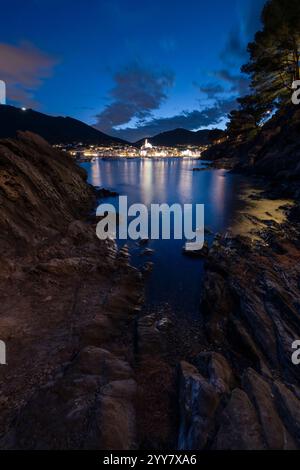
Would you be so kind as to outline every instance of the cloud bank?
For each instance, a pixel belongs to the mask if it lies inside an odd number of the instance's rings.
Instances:
[[[7,96],[9,100],[14,102],[19,105],[32,106],[37,105],[33,98],[34,91],[40,87],[44,79],[50,76],[53,68],[56,63],[54,59],[45,54],[28,43],[23,43],[17,46],[5,43],[0,43],[0,78],[6,82],[7,88]]]
[[[215,105],[200,110],[186,111],[171,117],[161,118],[153,118],[146,122],[134,127],[127,127],[118,131],[112,130],[112,135],[134,142],[146,137],[150,137],[162,132],[178,128],[182,128],[190,130],[195,130],[203,127],[207,127],[213,125],[217,126],[231,110],[236,107],[236,101],[229,99],[217,102]]]
[[[222,69],[211,71],[210,75],[215,78],[211,83],[198,85],[195,81],[194,84],[201,94],[205,96],[204,103],[210,103],[193,110],[185,110],[171,117],[153,117],[154,111],[158,110],[166,99],[174,81],[174,75],[170,72],[154,71],[136,62],[131,64],[115,74],[114,79],[115,84],[109,95],[110,102],[101,113],[96,116],[97,121],[95,127],[107,133],[133,142],[146,137],[177,128],[183,128],[191,130],[223,124],[229,112],[237,107],[237,97],[243,96],[249,92],[249,79],[240,72],[240,67],[247,59],[247,44],[252,39],[255,32],[259,29],[261,12],[266,0],[244,0],[240,14],[240,23],[229,33],[227,41],[221,55]],[[168,41],[160,46],[168,50],[174,48],[174,44]]]
[[[151,112],[159,108],[167,97],[167,91],[172,87],[174,80],[173,74],[169,71],[158,71],[147,68],[136,62],[134,62],[115,74],[114,79],[115,84],[109,95],[112,102],[106,106],[104,110],[96,116],[97,122],[95,126],[105,132],[112,133],[117,127],[128,123],[133,119],[140,123],[151,116]]]

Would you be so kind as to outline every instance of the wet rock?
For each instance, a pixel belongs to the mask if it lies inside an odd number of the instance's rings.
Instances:
[[[218,396],[213,387],[198,371],[195,367],[190,364],[185,362],[181,362],[180,367],[180,424],[178,448],[181,450],[199,450],[204,449],[207,444],[210,434],[214,428],[214,417],[219,401]]]
[[[214,232],[213,231],[211,228],[206,226],[204,230],[205,234],[209,235],[213,235]]]
[[[97,196],[101,198],[103,198],[116,197],[120,195],[117,192],[109,190],[110,189],[102,188],[97,188],[96,191]]]
[[[172,329],[174,325],[173,323],[169,318],[165,317],[156,322],[156,327],[161,331],[168,331],[171,327]]]
[[[141,256],[151,256],[153,255],[155,251],[153,249],[147,248],[145,249],[141,252]]]
[[[150,274],[153,271],[154,267],[154,263],[150,262],[148,262],[143,265],[142,270],[143,274],[148,275],[146,274]]]
[[[186,244],[183,248],[183,254],[186,256],[198,258],[203,258],[208,256],[209,252],[209,246],[207,241],[205,241],[203,247],[199,250],[193,250],[187,249]]]

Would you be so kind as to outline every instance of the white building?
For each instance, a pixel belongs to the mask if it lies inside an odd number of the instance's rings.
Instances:
[[[141,148],[140,155],[143,157],[147,156],[148,151],[152,149],[153,149],[153,145],[149,142],[148,143],[148,139],[145,139],[145,143],[144,144]]]
[[[145,142],[143,146],[142,145],[142,150],[152,149],[153,147],[153,146],[149,141],[148,143],[148,139],[145,139]]]

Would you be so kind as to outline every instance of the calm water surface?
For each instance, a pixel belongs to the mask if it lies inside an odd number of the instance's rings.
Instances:
[[[198,160],[188,159],[167,158],[162,159],[97,159],[92,162],[84,162],[80,165],[87,170],[89,181],[92,185],[116,191],[120,194],[128,196],[128,204],[142,203],[148,206],[153,203],[205,204],[205,226],[210,228],[214,233],[226,231],[235,222],[235,218],[243,203],[238,196],[247,189],[248,182],[243,177],[230,174],[224,170],[210,170],[196,173],[193,168],[202,166]],[[129,242],[133,265],[140,266],[147,261],[154,261],[154,269],[147,282],[147,302],[155,307],[160,305],[169,304],[171,308],[180,314],[193,315],[199,311],[199,304],[203,274],[203,261],[199,259],[190,259],[182,254],[183,240],[161,240],[159,241],[150,241],[148,247],[156,251],[151,257],[141,256],[141,249],[136,242]],[[104,200],[117,206],[117,199],[109,198]],[[207,236],[208,242],[212,241],[212,236]]]

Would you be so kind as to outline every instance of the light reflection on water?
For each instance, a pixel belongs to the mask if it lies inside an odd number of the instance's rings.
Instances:
[[[235,215],[240,208],[242,203],[237,195],[246,190],[248,185],[245,179],[239,176],[230,174],[224,170],[211,170],[200,172],[194,172],[193,168],[202,166],[199,161],[190,159],[164,158],[166,159],[97,159],[92,162],[84,162],[80,164],[88,171],[89,182],[93,185],[113,190],[128,197],[128,204],[142,203],[148,206],[152,203],[183,204],[196,203],[205,205],[205,225],[215,233],[224,231],[234,223]],[[147,300],[154,305],[168,303],[173,309],[186,315],[198,313],[201,286],[203,275],[203,260],[186,258],[181,252],[185,241],[177,240],[159,240],[150,242],[148,246],[156,251],[152,256],[147,258],[140,255],[140,249],[135,242],[130,242],[133,264],[139,266],[148,261],[153,261],[155,265],[154,270],[147,283]],[[110,199],[104,201],[116,204],[117,200]]]

